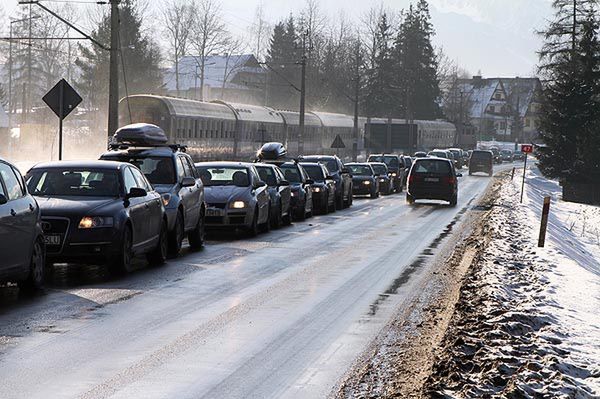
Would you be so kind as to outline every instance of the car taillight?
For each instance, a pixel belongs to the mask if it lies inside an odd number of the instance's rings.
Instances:
[[[409,177],[409,183],[413,183],[417,182],[421,180],[421,177],[417,175],[411,174]]]
[[[454,184],[456,183],[456,179],[452,176],[446,177],[444,177],[444,179],[445,183],[450,184]]]

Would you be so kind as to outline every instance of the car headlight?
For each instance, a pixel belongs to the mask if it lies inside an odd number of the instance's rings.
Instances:
[[[89,229],[105,227],[113,227],[113,217],[86,216],[81,219],[79,223],[79,229]]]
[[[381,182],[385,182],[385,179],[381,178],[378,180]]]
[[[313,186],[312,191],[317,193],[321,192],[321,188],[319,187],[314,187]]]
[[[291,194],[292,197],[295,197],[299,195],[300,194],[296,191],[292,191]]]
[[[161,198],[164,206],[167,207],[170,202],[171,198],[172,200],[172,195],[168,193],[165,193],[161,195]]]
[[[231,205],[232,208],[237,209],[241,209],[245,208],[246,205],[244,201],[234,201]]]
[[[395,172],[391,173],[392,178],[393,177],[396,177],[398,175],[396,174],[398,173]]]
[[[368,185],[372,184],[371,183],[370,181],[364,181],[363,184]]]

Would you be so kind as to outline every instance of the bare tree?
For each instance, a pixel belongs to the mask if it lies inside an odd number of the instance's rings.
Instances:
[[[255,12],[254,20],[250,28],[250,32],[252,36],[253,50],[256,57],[259,61],[263,60],[268,46],[271,28],[270,24],[266,21],[264,11],[264,5],[262,0],[261,0],[257,6]]]
[[[191,43],[199,59],[198,64],[200,75],[200,100],[203,100],[204,83],[206,60],[208,55],[217,53],[222,51],[230,40],[230,34],[226,29],[219,0],[196,0],[194,4],[194,25],[191,39]]]
[[[186,55],[188,50],[190,34],[191,33],[194,13],[194,9],[188,0],[170,0],[166,5],[162,12],[162,19],[164,23],[164,31],[168,39],[168,51],[169,57],[174,64],[175,68],[175,78],[177,95],[180,95],[179,72],[179,64],[180,58]]]
[[[231,38],[225,46],[225,52],[224,54],[226,62],[225,64],[222,84],[221,91],[221,99],[225,98],[224,97],[224,93],[227,82],[230,76],[238,70],[244,66],[240,61],[240,52],[244,50],[244,45],[243,41],[239,38]],[[236,62],[232,63],[230,62],[235,58]]]

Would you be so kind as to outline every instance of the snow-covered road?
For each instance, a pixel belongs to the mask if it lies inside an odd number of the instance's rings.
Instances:
[[[436,254],[430,246],[448,235],[448,225],[457,227],[492,179],[467,175],[460,179],[459,205],[455,208],[429,204],[406,206],[403,195],[359,201],[350,209],[319,217],[252,239],[213,239],[201,253],[188,253],[158,269],[142,269],[122,279],[106,279],[103,269],[57,269],[47,294],[32,299],[18,300],[11,289],[0,288],[0,398],[133,398],[180,398],[325,397],[347,369],[393,315],[419,289],[419,279],[431,265],[422,258]]]

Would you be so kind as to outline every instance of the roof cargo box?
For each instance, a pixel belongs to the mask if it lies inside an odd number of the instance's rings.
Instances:
[[[146,123],[137,123],[124,126],[118,129],[113,136],[113,143],[141,146],[152,146],[163,145],[167,143],[168,139],[163,129],[155,125]]]
[[[287,155],[287,151],[284,145],[280,143],[276,142],[270,142],[263,145],[257,153],[258,159],[263,160],[277,160],[282,158]]]

